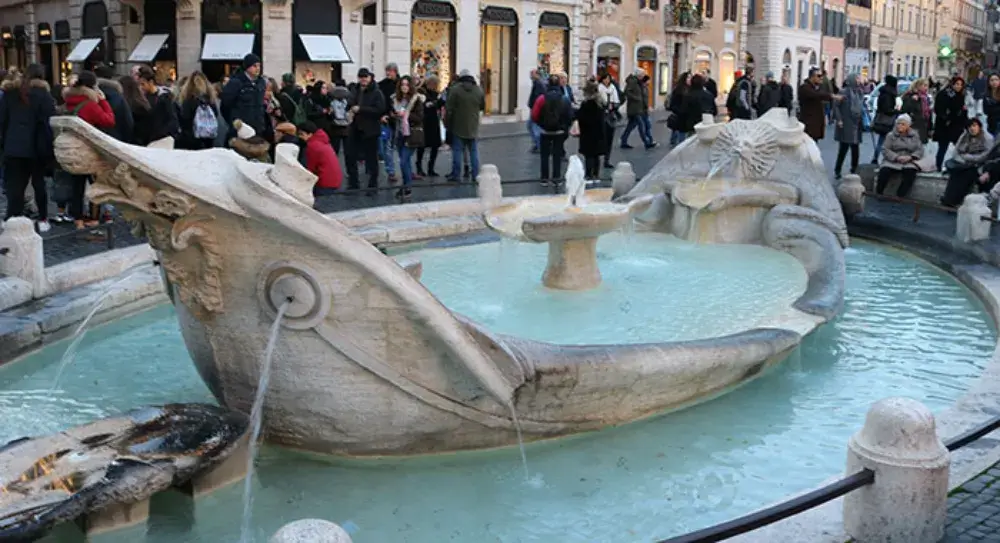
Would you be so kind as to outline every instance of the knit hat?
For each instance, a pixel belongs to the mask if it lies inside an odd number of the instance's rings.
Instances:
[[[242,63],[242,68],[245,70],[251,67],[256,64],[260,64],[261,60],[259,56],[253,53],[249,53],[244,56]]]
[[[907,114],[902,114],[897,117],[895,122],[896,124],[905,123],[909,125],[912,124],[912,118]]]
[[[284,73],[281,78],[282,84],[285,85],[292,85],[295,83],[295,79],[294,74],[290,73]]]
[[[770,81],[774,80],[775,79],[775,75],[773,71],[768,71],[766,74],[766,79]]]

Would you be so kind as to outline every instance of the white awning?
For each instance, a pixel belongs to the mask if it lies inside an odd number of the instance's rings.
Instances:
[[[299,34],[300,39],[309,57],[312,62],[349,63],[353,63],[352,57],[348,53],[344,44],[340,36],[336,35],[319,35]]]
[[[154,60],[168,38],[169,34],[150,34],[143,36],[128,58],[128,62],[150,62]]]
[[[66,61],[71,62],[82,62],[86,60],[94,50],[101,42],[101,38],[89,38],[85,39],[81,39],[66,58]]]
[[[255,38],[255,34],[232,34],[210,33],[205,35],[205,37],[201,56],[201,60],[232,61],[240,61],[248,54],[252,52]]]

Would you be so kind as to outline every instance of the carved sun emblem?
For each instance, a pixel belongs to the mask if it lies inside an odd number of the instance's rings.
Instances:
[[[710,161],[713,171],[723,172],[736,165],[742,177],[748,179],[756,179],[765,178],[775,167],[778,152],[777,133],[776,129],[768,123],[742,120],[735,120],[727,123],[713,144],[710,151]]]

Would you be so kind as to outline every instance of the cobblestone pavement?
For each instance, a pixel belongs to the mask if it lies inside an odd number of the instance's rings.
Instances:
[[[981,542],[1000,543],[1000,463],[990,468],[952,493],[948,499],[949,516],[944,543],[976,543]]]

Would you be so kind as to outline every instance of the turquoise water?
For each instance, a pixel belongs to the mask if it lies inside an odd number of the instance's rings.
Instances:
[[[582,436],[527,446],[527,454],[534,485],[525,483],[517,449],[389,461],[346,461],[305,456],[270,447],[262,451],[253,517],[261,543],[282,524],[303,517],[325,518],[347,526],[357,543],[413,542],[524,543],[647,542],[726,520],[811,487],[843,471],[847,438],[861,426],[866,409],[873,401],[893,394],[914,397],[938,412],[959,397],[986,364],[996,342],[992,325],[978,301],[952,278],[924,262],[882,246],[859,242],[848,253],[847,301],[843,315],[807,338],[799,351],[772,372],[716,400],[652,420]],[[91,331],[62,381],[63,392],[50,398],[48,391],[65,343],[54,345],[0,371],[0,441],[62,428],[144,403],[205,400],[211,398],[189,361],[170,309],[165,307]],[[236,484],[193,502],[170,492],[155,499],[149,524],[95,538],[98,543],[235,543],[239,536],[242,485]]]

